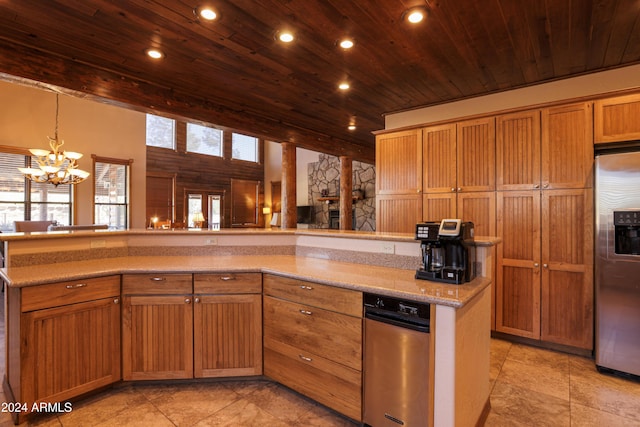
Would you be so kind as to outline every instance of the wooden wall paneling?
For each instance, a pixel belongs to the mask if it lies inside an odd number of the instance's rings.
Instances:
[[[422,131],[418,129],[376,136],[376,195],[402,194],[419,194],[422,189]]]
[[[461,122],[457,123],[457,191],[495,191],[495,118],[492,116],[484,118]]]
[[[416,224],[422,221],[422,198],[421,194],[409,194],[405,195],[376,195],[376,230],[385,232],[414,233]]]
[[[593,193],[591,189],[569,189],[543,191],[542,204],[542,259],[543,263],[542,290],[541,337],[545,341],[591,350],[593,346],[594,297],[593,292],[593,231]]]
[[[594,106],[594,141],[596,144],[640,140],[640,93],[618,97],[596,100]]]
[[[523,112],[501,115],[496,118],[496,170],[497,190],[526,190],[539,188],[541,179],[541,167],[540,110],[532,110]]]
[[[497,192],[497,234],[503,241],[497,246],[496,331],[536,339],[540,339],[540,191],[511,191]]]
[[[423,193],[451,193],[456,191],[457,187],[456,123],[437,126],[429,127],[422,129],[423,188]]]
[[[542,109],[542,188],[556,189],[565,188],[591,188],[593,184],[593,173],[594,157],[592,103],[586,102]]]

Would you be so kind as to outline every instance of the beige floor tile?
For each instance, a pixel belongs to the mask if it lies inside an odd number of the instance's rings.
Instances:
[[[290,424],[279,419],[246,399],[239,399],[230,405],[213,414],[208,417],[201,420],[193,426],[200,427],[227,427],[250,426],[289,427]]]
[[[569,357],[567,354],[545,349],[543,349],[516,343],[512,345],[507,356],[507,359],[517,361],[529,365],[537,367],[548,367],[561,372],[569,373]]]
[[[503,340],[497,339],[492,339],[490,349],[491,354],[490,361],[490,380],[492,383],[496,380],[499,373],[506,359],[510,349],[513,343]]]
[[[547,394],[563,400],[569,401],[569,374],[568,369],[551,367],[547,364],[538,366],[513,360],[507,358],[496,380],[506,383],[538,393]]]
[[[272,383],[271,385],[259,389],[245,396],[245,399],[253,403],[282,421],[292,424],[317,406],[317,404],[295,392],[285,387]]]
[[[640,426],[640,422],[636,419],[632,419],[626,418],[613,414],[584,406],[576,403],[571,403],[571,427],[578,427],[636,427]]]
[[[541,427],[545,426],[554,427],[570,426],[570,405],[568,400],[559,399],[548,394],[533,392],[529,389],[502,382],[498,379],[491,395],[491,413],[485,424],[486,427],[513,425],[521,425]]]
[[[139,405],[128,411],[123,411],[115,415],[109,419],[97,425],[100,427],[152,427],[175,427],[175,425],[154,406],[148,402],[147,403]],[[75,426],[75,424],[68,424],[68,426]],[[64,427],[67,427],[67,424],[63,423]]]
[[[300,417],[295,425],[299,427],[355,427],[360,425],[347,418],[343,417],[340,415],[321,406],[316,406],[305,414]]]

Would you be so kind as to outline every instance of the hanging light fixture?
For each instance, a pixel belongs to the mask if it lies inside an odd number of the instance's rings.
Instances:
[[[64,141],[58,138],[59,95],[56,93],[56,102],[55,131],[54,138],[48,137],[51,150],[41,149],[31,149],[28,151],[34,156],[39,168],[18,168],[20,172],[24,174],[26,178],[38,183],[50,183],[55,186],[69,184],[77,184],[85,180],[91,174],[78,168],[77,162],[83,155],[80,153],[68,151],[64,151],[60,148],[64,145]]]

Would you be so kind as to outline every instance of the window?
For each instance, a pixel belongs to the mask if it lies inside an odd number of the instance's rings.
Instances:
[[[241,134],[233,133],[232,136],[232,157],[233,159],[249,161],[258,163],[259,159],[258,153],[259,143],[258,138],[253,137]]]
[[[146,114],[146,145],[151,146],[171,149],[176,150],[175,125],[175,120],[149,114]]]
[[[221,130],[191,123],[187,123],[186,151],[190,152],[214,156],[221,157],[223,155],[222,151],[223,131]]]
[[[36,183],[29,181],[18,171],[18,167],[31,166],[32,157],[24,150],[7,147],[0,149],[0,196],[0,231],[7,232],[14,232],[14,221],[35,220],[49,220],[65,225],[70,225],[72,218],[72,202],[73,196],[71,185],[60,185],[56,187],[50,184]]]
[[[114,159],[105,159],[94,156],[94,223],[99,224],[108,224],[109,228],[118,230],[127,229],[129,225],[129,190],[130,161]]]

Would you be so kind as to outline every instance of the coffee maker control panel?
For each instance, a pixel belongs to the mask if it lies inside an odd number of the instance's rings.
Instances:
[[[462,219],[444,219],[441,223],[439,229],[439,236],[443,236],[456,237],[460,235],[461,229]]]

